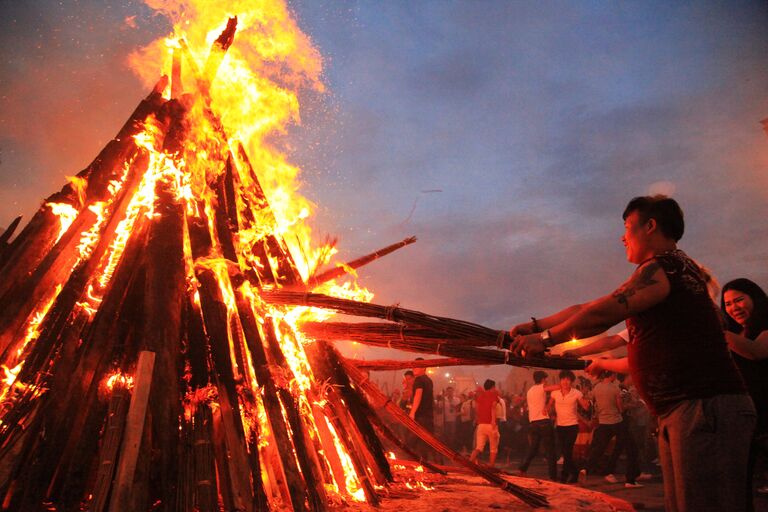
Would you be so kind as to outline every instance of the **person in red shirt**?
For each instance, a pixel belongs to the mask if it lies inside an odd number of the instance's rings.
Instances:
[[[489,463],[493,467],[497,455],[500,438],[496,415],[496,405],[499,401],[499,394],[495,387],[495,381],[487,379],[484,384],[483,389],[479,389],[475,398],[476,416],[476,446],[470,457],[471,462],[476,462],[479,455],[484,449],[487,441],[490,450]]]

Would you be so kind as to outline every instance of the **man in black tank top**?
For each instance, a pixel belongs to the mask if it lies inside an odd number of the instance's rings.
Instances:
[[[747,479],[747,465],[750,441],[756,418],[754,407],[728,351],[718,310],[708,293],[706,279],[700,267],[676,246],[684,231],[683,213],[676,201],[663,195],[632,198],[624,212],[625,232],[622,238],[629,262],[638,265],[631,277],[612,294],[512,328],[510,350],[517,354],[537,355],[554,345],[575,338],[594,336],[625,320],[630,336],[627,359],[594,360],[588,371],[595,372],[605,370],[631,374],[638,390],[652,411],[659,416],[659,449],[664,479],[665,503],[668,511],[747,511],[751,502]]]

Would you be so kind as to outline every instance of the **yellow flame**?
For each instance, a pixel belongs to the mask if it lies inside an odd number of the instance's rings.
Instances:
[[[87,179],[79,176],[66,176],[66,178],[70,183],[72,188],[75,193],[78,200],[78,204],[81,208],[85,203],[87,183]]]
[[[134,380],[132,376],[128,376],[123,374],[121,370],[117,370],[117,371],[105,378],[105,386],[110,392],[117,386],[119,386],[128,389],[132,388],[134,384]]]
[[[336,250],[329,245],[315,249],[307,222],[314,206],[299,194],[300,171],[277,147],[275,135],[285,134],[289,125],[300,123],[299,93],[308,88],[321,93],[322,58],[306,35],[300,31],[284,0],[236,0],[224,3],[201,0],[144,0],[149,6],[166,15],[174,25],[173,32],[134,54],[130,60],[132,66],[148,85],[156,83],[159,68],[170,77],[172,58],[182,55],[182,83],[188,92],[196,92],[193,103],[187,103],[185,143],[180,155],[167,155],[158,150],[162,129],[150,123],[135,142],[150,153],[149,179],[139,187],[151,198],[157,179],[173,180],[176,199],[185,203],[188,220],[205,221],[210,243],[206,253],[192,255],[191,243],[185,227],[184,246],[187,281],[196,308],[200,309],[200,295],[194,269],[206,268],[214,274],[226,308],[230,355],[238,381],[242,419],[247,429],[259,427],[261,441],[268,437],[268,423],[238,318],[236,298],[230,277],[237,274],[269,279],[288,263],[278,252],[288,250],[297,273],[306,282],[311,272],[330,261]],[[256,285],[246,282],[237,292],[248,299],[263,336],[271,324],[288,367],[278,369],[302,409],[318,399],[316,386],[304,347],[306,341],[296,328],[301,320],[327,318],[329,314],[307,308],[271,307],[261,302]],[[348,497],[360,501],[366,500],[350,458],[330,423],[334,446],[322,446],[337,451],[343,463]],[[96,288],[95,297],[111,276],[132,227],[126,213],[126,225],[118,228],[118,238],[101,275],[103,279]],[[330,282],[321,287],[324,294],[370,301],[373,296],[353,283]],[[211,47],[232,15],[238,16],[235,42],[225,55]],[[308,415],[303,419],[312,439],[319,440],[317,427],[321,420]],[[225,258],[228,233],[219,230],[232,230],[236,261]],[[246,355],[245,368],[237,368],[235,355],[239,350]],[[264,248],[266,240],[279,245],[278,250]],[[152,203],[142,203],[150,217],[153,213]]]
[[[36,341],[40,334],[40,329],[45,318],[62,289],[62,285],[58,284],[49,295],[30,316],[27,325],[24,338],[12,356],[0,367],[5,372],[5,376],[2,380],[0,386],[0,402],[4,401],[15,383],[16,378],[22,367],[29,347]],[[6,365],[13,365],[12,370]]]
[[[67,231],[76,218],[79,212],[72,205],[65,203],[46,203],[46,206],[50,207],[53,214],[59,217],[60,227],[59,233],[56,239],[57,243]]]

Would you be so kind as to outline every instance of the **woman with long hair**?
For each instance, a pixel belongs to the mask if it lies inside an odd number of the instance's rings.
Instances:
[[[758,419],[750,455],[749,467],[750,497],[752,492],[751,485],[756,458],[759,454],[768,455],[768,297],[763,289],[751,280],[744,278],[738,278],[727,283],[722,287],[721,306],[726,323],[726,338],[734,360],[740,371],[755,405]],[[761,493],[768,493],[768,485],[757,489]]]

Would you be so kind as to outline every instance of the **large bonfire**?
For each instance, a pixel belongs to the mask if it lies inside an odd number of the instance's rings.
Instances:
[[[132,56],[132,64],[153,89],[95,161],[45,201],[31,221],[9,245],[5,234],[0,255],[0,362],[6,375],[0,391],[0,492],[4,510],[320,510],[353,501],[376,503],[393,478],[377,433],[398,442],[371,406],[387,410],[447,457],[472,468],[533,506],[546,503],[542,496],[517,487],[461,458],[386,403],[360,370],[320,339],[353,339],[396,348],[452,356],[447,362],[515,363],[507,352],[478,347],[505,343],[504,333],[397,308],[366,305],[371,295],[350,282],[336,283],[351,267],[316,273],[335,253],[331,246],[313,247],[304,221],[312,206],[295,191],[297,170],[267,140],[299,119],[297,93],[306,87],[321,91],[321,57],[297,27],[284,4],[277,2],[228,2],[225,10],[214,2],[176,4],[157,0],[147,1],[175,21],[174,33]],[[350,324],[324,324],[330,309],[399,323],[357,324],[356,336]],[[360,266],[383,253],[376,253],[351,264]],[[385,249],[386,253],[414,241],[410,239]],[[380,326],[400,326],[388,333]],[[211,20],[223,24],[210,31]]]

